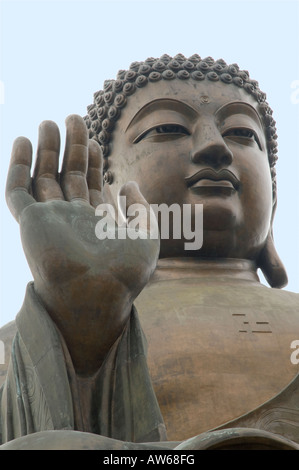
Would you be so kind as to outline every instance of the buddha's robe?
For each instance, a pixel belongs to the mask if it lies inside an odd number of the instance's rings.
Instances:
[[[62,337],[34,292],[33,284],[29,284],[27,290],[23,306],[16,318],[17,331],[11,349],[11,357],[5,382],[1,389],[1,419],[2,443],[31,433],[52,430],[84,430],[80,407],[80,401],[75,374],[70,357]],[[93,396],[92,425],[91,432],[123,441],[143,442],[165,440],[166,436],[163,421],[151,383],[146,362],[146,342],[134,307],[127,325],[121,336],[112,347],[97,375]]]

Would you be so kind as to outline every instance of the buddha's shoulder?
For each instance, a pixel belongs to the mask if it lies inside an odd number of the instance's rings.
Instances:
[[[281,289],[271,288],[264,285],[260,285],[238,291],[237,289],[235,292],[235,301],[239,306],[241,301],[244,308],[250,309],[253,311],[260,311],[272,316],[272,317],[293,319],[298,326],[299,324],[299,294],[285,289]]]
[[[271,288],[265,286],[261,286],[260,290],[262,294],[265,298],[269,299],[270,304],[275,304],[279,303],[280,305],[284,305],[291,308],[294,307],[294,308],[299,307],[299,293],[293,292],[285,289],[281,289]],[[257,291],[258,293],[258,288]]]
[[[274,334],[275,330],[278,335],[286,334],[291,339],[295,334],[297,340],[299,329],[299,294],[285,289],[278,289],[262,286],[259,288],[255,288],[247,298],[245,293],[243,305],[244,313],[248,312],[248,316],[257,317],[259,322],[265,320],[272,326]]]

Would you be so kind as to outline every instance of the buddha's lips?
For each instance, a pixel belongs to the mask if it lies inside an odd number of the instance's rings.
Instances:
[[[202,180],[209,180],[213,182],[224,182],[222,183],[228,182],[232,185],[235,190],[238,190],[240,183],[239,179],[233,174],[230,170],[224,169],[217,171],[211,168],[205,168],[207,169],[202,169],[195,173],[194,175],[186,177],[185,180],[188,187],[191,187]]]

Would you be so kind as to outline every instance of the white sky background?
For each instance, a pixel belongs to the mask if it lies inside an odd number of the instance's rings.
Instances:
[[[5,181],[13,140],[20,135],[28,136],[36,150],[38,125],[45,119],[52,119],[59,125],[64,142],[64,120],[71,113],[86,115],[86,107],[93,102],[93,93],[101,88],[105,79],[115,78],[119,69],[127,69],[132,61],[142,61],[149,57],[159,57],[163,54],[175,55],[180,52],[187,56],[197,53],[203,57],[223,58],[229,63],[238,63],[241,68],[249,71],[251,77],[259,81],[260,87],[267,95],[267,99],[273,110],[278,129],[279,161],[277,165],[278,181],[278,207],[275,220],[274,233],[277,250],[287,269],[289,277],[288,290],[299,292],[299,56],[299,1],[250,0],[244,1],[182,0],[94,1],[27,1],[1,0],[1,64],[0,79],[5,93],[0,92],[1,130],[0,204],[1,212],[1,293],[0,326],[14,319],[22,304],[27,282],[32,279],[21,245],[18,226],[6,206],[4,195]]]

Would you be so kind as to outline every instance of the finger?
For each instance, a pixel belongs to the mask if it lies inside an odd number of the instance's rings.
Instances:
[[[136,218],[136,212],[138,216],[138,220],[139,230],[151,233],[151,237],[158,238],[158,226],[156,217],[152,209],[140,191],[138,184],[135,182],[129,182],[122,186],[119,192],[119,196],[125,196],[126,208],[126,214],[127,224],[129,227],[131,222]],[[120,209],[123,213],[123,209],[121,206]]]
[[[96,207],[103,202],[102,188],[103,180],[103,157],[101,148],[99,144],[94,140],[89,140],[88,149],[88,162],[87,179],[87,183],[89,191],[90,204],[94,207]]]
[[[24,137],[19,137],[14,141],[8,174],[6,188],[6,198],[8,206],[12,214],[18,222],[21,214],[24,209],[35,202],[35,200],[30,193],[31,191],[31,176],[30,174],[32,162],[32,146],[30,141]]]
[[[66,120],[66,142],[64,158],[61,177],[61,183],[65,198],[69,201],[78,200],[89,202],[89,193],[86,179],[88,163],[88,134],[84,119],[77,115],[71,115]]]
[[[62,191],[58,182],[58,170],[60,146],[60,134],[57,125],[51,121],[44,121],[39,128],[39,136],[37,154],[34,175],[34,182],[33,187],[36,200],[42,202],[52,200],[63,200],[64,198]]]

